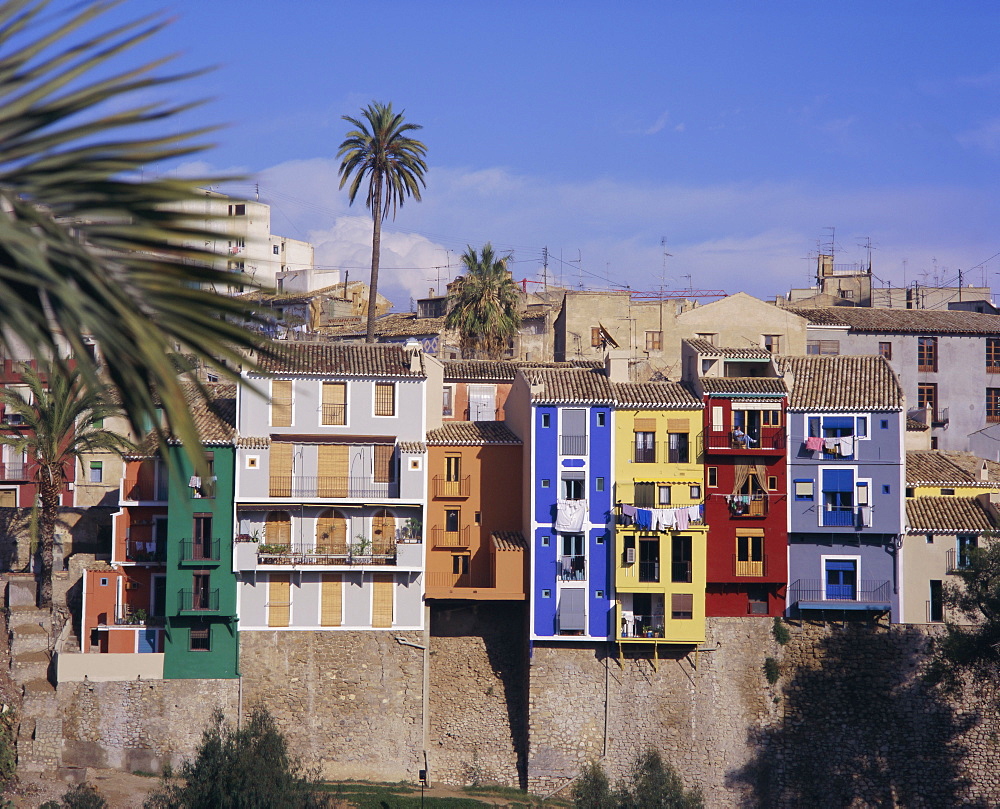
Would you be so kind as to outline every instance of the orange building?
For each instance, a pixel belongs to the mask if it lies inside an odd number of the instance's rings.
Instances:
[[[428,599],[519,600],[525,599],[528,558],[526,545],[520,531],[522,520],[521,502],[522,442],[500,421],[453,421],[427,433],[428,479],[426,593]]]

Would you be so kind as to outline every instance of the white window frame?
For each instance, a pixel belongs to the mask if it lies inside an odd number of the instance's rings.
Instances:
[[[827,561],[851,561],[855,562],[856,584],[855,601],[860,594],[862,587],[862,568],[860,555],[832,554],[828,555],[821,555],[820,560],[820,572],[819,579],[822,585],[823,600],[830,600],[826,598],[827,593],[826,566]]]

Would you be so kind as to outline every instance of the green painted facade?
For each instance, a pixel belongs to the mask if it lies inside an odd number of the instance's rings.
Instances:
[[[166,622],[164,642],[164,679],[233,678],[238,676],[237,590],[233,564],[234,477],[235,449],[230,446],[210,446],[205,449],[211,453],[215,481],[205,480],[200,489],[192,486],[193,467],[180,447],[171,447],[171,474],[168,502],[168,536],[166,586]]]

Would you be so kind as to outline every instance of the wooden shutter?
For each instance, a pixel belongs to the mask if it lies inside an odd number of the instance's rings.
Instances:
[[[338,554],[347,554],[347,520],[340,512],[327,510],[317,519],[316,538],[316,550],[321,553]]]
[[[348,495],[349,445],[319,445],[318,450],[318,464],[317,497],[344,497]]]
[[[673,433],[687,433],[689,430],[689,423],[687,419],[674,419],[672,418],[667,420],[667,431]]]
[[[392,479],[392,458],[394,449],[394,445],[384,444],[374,445],[374,482],[389,483]]]
[[[373,517],[372,532],[372,553],[376,555],[383,555],[390,554],[395,541],[395,531],[396,523],[395,518],[384,508]]]
[[[395,383],[375,383],[375,398],[374,415],[379,416],[395,416]]]
[[[269,449],[269,463],[270,477],[269,496],[274,497],[291,497],[291,492],[293,455],[294,445],[290,443],[272,442]]]
[[[327,425],[346,425],[346,382],[323,382],[322,387],[322,424]]]
[[[393,621],[393,604],[394,576],[390,574],[373,574],[372,628],[391,628]]]
[[[338,574],[323,574],[321,584],[321,611],[320,622],[321,626],[337,627],[342,625],[342,576]]]
[[[678,594],[676,593],[671,595],[671,600],[672,618],[681,620],[693,618],[693,603],[694,599],[692,594]]]
[[[271,384],[271,426],[292,426],[292,380],[273,380]]]
[[[274,544],[287,545],[291,545],[291,521],[288,513],[281,511],[272,511],[267,514],[265,524],[265,544],[274,545]]]
[[[268,585],[268,627],[288,627],[290,623],[290,574],[270,574]]]
[[[654,433],[656,432],[657,420],[654,418],[636,418],[634,421],[634,432],[645,432]]]
[[[0,507],[17,507],[17,491],[14,489],[7,489],[5,490],[0,490]]]

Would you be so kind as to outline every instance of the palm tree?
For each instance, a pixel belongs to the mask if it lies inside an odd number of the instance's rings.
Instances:
[[[362,110],[362,120],[346,116],[342,118],[355,127],[340,145],[337,156],[343,158],[339,169],[341,189],[349,182],[349,203],[353,204],[360,187],[367,178],[366,205],[373,215],[373,231],[372,262],[366,328],[366,342],[374,342],[374,318],[380,256],[381,224],[392,210],[393,217],[409,195],[421,201],[420,186],[427,186],[424,180],[426,147],[422,142],[408,137],[407,133],[421,129],[420,125],[404,122],[402,112],[394,114],[391,103],[383,104],[374,101]]]
[[[104,372],[133,427],[152,422],[161,402],[170,428],[190,447],[200,446],[170,355],[176,350],[196,355],[228,375],[261,340],[240,325],[259,319],[254,307],[244,299],[215,293],[214,289],[247,282],[221,268],[225,265],[206,245],[218,239],[201,217],[192,222],[191,207],[206,196],[201,187],[226,179],[150,177],[149,167],[198,153],[206,147],[196,141],[208,130],[176,131],[170,118],[192,106],[155,101],[158,91],[185,76],[159,74],[163,60],[120,63],[165,25],[151,17],[116,26],[99,19],[117,2],[75,3],[67,10],[50,15],[51,0],[4,0],[0,5],[0,320],[0,341],[11,351],[22,341],[36,357],[51,357],[65,367],[73,357],[83,383],[95,391],[102,387],[97,361],[88,352],[83,337],[89,334],[102,350]]]
[[[516,335],[521,323],[518,288],[507,268],[510,255],[498,256],[488,241],[479,253],[469,245],[462,257],[465,273],[454,280],[449,297],[450,310],[446,319],[446,327],[459,330],[463,356],[475,356],[488,359],[499,360],[511,339]]]
[[[18,387],[0,388],[0,402],[8,414],[13,413],[21,418],[17,434],[0,435],[0,444],[9,445],[15,454],[23,454],[37,486],[37,521],[37,538],[41,559],[41,581],[38,600],[41,607],[51,607],[52,588],[53,546],[61,496],[66,482],[68,470],[86,453],[109,452],[119,455],[135,447],[127,438],[103,427],[103,419],[122,414],[120,409],[112,405],[96,390],[85,385],[80,371],[43,363],[40,371],[25,365],[20,374],[29,395],[23,395]]]

